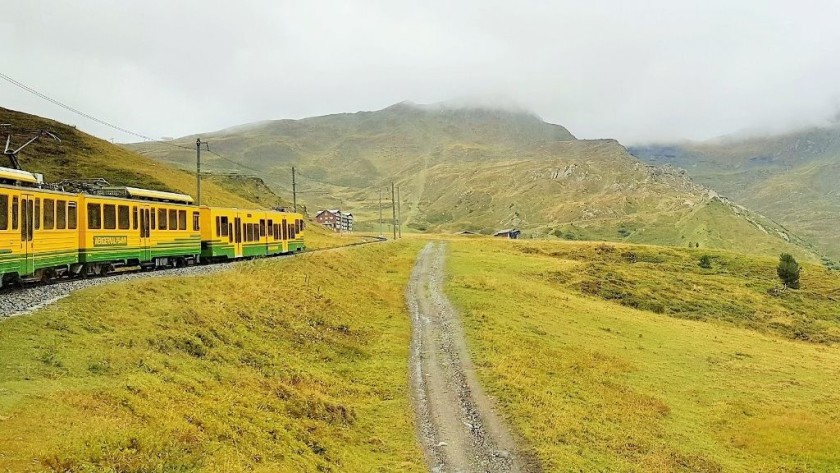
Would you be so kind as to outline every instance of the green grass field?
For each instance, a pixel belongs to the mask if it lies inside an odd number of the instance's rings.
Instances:
[[[248,262],[228,271],[202,277],[152,279],[85,289],[36,314],[0,321],[0,471],[148,472],[205,471],[422,471],[423,458],[415,439],[406,375],[410,328],[402,294],[419,245],[413,243],[390,243],[311,254],[293,258]]]
[[[840,471],[840,349],[832,343],[840,315],[836,312],[840,278],[812,264],[805,268],[802,290],[773,297],[765,292],[779,283],[774,274],[775,260],[715,252],[711,271],[696,267],[696,259],[703,251],[579,243],[518,242],[467,238],[450,244],[448,292],[462,315],[473,360],[489,393],[496,397],[503,413],[541,458],[546,471],[779,472]],[[796,332],[783,327],[798,323],[814,330],[810,341],[796,340]],[[628,262],[625,253],[636,253],[637,263]]]

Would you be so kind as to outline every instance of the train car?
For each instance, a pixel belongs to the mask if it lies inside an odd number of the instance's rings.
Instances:
[[[201,260],[214,261],[266,255],[266,245],[264,239],[260,237],[261,233],[260,219],[265,215],[263,211],[228,208],[203,207],[201,208],[202,246]]]
[[[288,252],[288,247],[287,243],[283,237],[283,233],[281,230],[281,225],[287,213],[271,210],[265,212],[264,218],[265,224],[267,255],[278,255]]]
[[[305,224],[302,214],[299,213],[289,212],[286,219],[287,227],[287,234],[285,238],[289,252],[297,252],[305,250],[305,242],[304,238]]]
[[[202,260],[210,261],[274,255],[303,250],[305,246],[303,242],[303,220],[301,214],[276,211],[264,211],[227,208],[201,207]]]
[[[0,168],[0,282],[4,285],[23,280],[46,280],[63,274],[78,265],[78,229],[81,195],[40,189],[34,186],[38,184],[39,178],[32,173],[8,168]]]
[[[84,274],[92,275],[101,274],[121,266],[161,267],[168,266],[181,266],[197,262],[198,257],[201,252],[200,209],[192,204],[193,199],[187,195],[128,187],[103,189],[102,195],[84,195],[80,206],[79,261],[83,266]]]

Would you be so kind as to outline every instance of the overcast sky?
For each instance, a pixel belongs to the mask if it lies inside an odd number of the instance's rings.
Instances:
[[[583,138],[617,138],[628,145],[651,140],[704,139],[740,131],[773,130],[826,122],[840,110],[840,1],[707,0],[495,1],[343,1],[92,1],[5,0],[0,18],[0,72],[84,112],[151,137],[180,136],[254,121],[378,109],[403,100],[426,103],[468,98],[518,103]],[[0,106],[55,118],[107,139],[136,142],[136,138],[105,128],[0,81]]]

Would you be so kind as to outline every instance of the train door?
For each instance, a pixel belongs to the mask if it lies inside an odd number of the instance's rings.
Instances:
[[[283,252],[287,252],[291,250],[290,249],[288,238],[288,231],[287,220],[284,218],[281,225],[281,237],[283,241],[282,246],[283,244]]]
[[[235,255],[238,259],[243,256],[242,241],[242,220],[238,215],[234,220],[234,246]]]
[[[20,226],[21,246],[24,264],[21,270],[21,275],[28,275],[34,273],[34,197],[29,194],[21,194],[20,213],[21,219]]]
[[[149,261],[152,259],[151,252],[151,244],[150,240],[151,226],[151,211],[149,206],[140,206],[139,212],[140,216],[139,234],[140,240],[140,257],[141,261]]]

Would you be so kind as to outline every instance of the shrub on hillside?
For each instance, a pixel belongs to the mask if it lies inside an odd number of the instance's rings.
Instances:
[[[778,276],[787,287],[794,289],[798,289],[800,286],[800,274],[801,270],[800,266],[793,256],[786,253],[780,254],[780,260],[777,269]]]
[[[710,269],[712,267],[711,262],[711,257],[708,255],[702,255],[699,260],[698,265],[702,268],[706,269]]]

